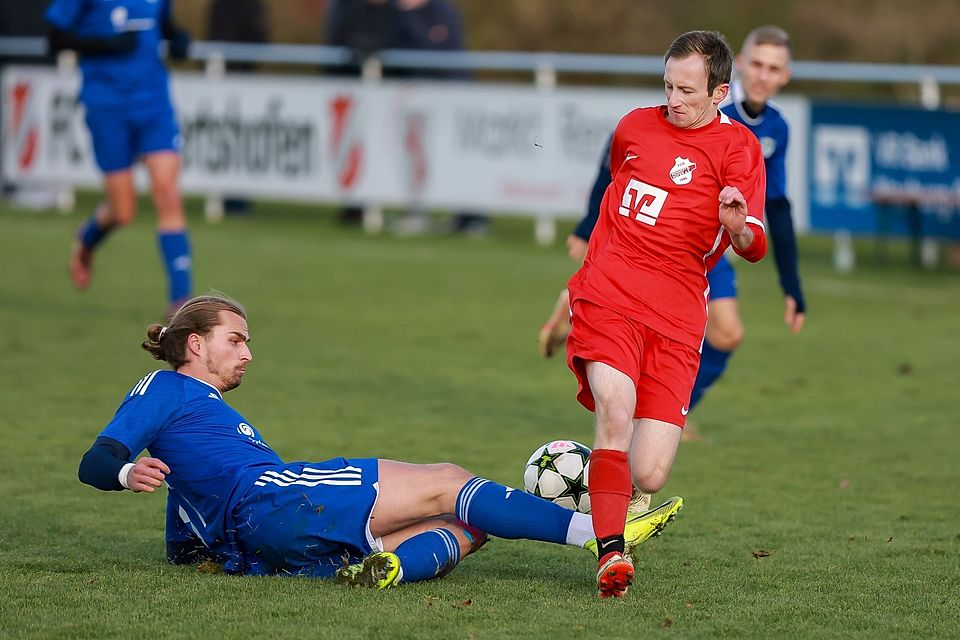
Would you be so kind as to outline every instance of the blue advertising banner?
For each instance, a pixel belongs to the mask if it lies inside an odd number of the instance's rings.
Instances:
[[[855,233],[910,233],[923,236],[960,237],[960,114],[911,108],[815,104],[811,105],[811,123],[809,134],[810,228],[815,231],[845,229]]]

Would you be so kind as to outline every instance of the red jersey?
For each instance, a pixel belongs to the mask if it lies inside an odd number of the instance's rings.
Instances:
[[[755,237],[751,246],[736,252],[751,262],[759,261],[767,251],[762,216],[765,205],[765,162],[758,139],[748,129],[720,112],[710,124],[696,129],[680,129],[666,120],[666,106],[635,109],[620,120],[613,138],[610,153],[611,183],[606,190],[584,264],[568,283],[571,303],[580,298],[617,311],[677,341],[699,349],[704,336],[709,292],[706,275],[732,241],[719,222],[719,192],[726,186],[738,187],[747,202],[748,218]]]

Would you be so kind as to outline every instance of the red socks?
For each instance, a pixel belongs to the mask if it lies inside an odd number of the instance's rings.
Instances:
[[[595,449],[591,452],[588,484],[592,517],[595,535],[598,540],[617,536],[622,539],[626,514],[632,492],[632,481],[627,452],[609,449]]]

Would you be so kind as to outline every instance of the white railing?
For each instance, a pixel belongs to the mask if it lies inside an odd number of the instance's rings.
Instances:
[[[373,54],[382,66],[387,68],[452,69],[543,72],[545,68],[555,73],[582,73],[624,75],[659,75],[663,72],[661,56],[590,54],[580,53],[485,51],[448,52],[385,49]],[[960,66],[813,61],[796,60],[792,66],[794,79],[829,82],[917,83],[923,86],[949,84],[960,84]],[[203,63],[215,57],[231,62],[344,65],[358,62],[357,53],[350,49],[322,45],[256,44],[205,41],[195,41],[190,45],[189,58]],[[47,40],[37,37],[0,37],[0,55],[41,57],[47,54]]]
[[[204,64],[207,76],[214,81],[222,81],[227,62],[239,62],[325,66],[362,65],[366,86],[379,86],[384,69],[455,69],[527,72],[542,95],[556,95],[559,74],[581,73],[657,77],[663,72],[661,56],[633,56],[590,54],[485,51],[455,52],[437,52],[402,50],[383,50],[365,57],[352,50],[338,47],[308,45],[256,44],[198,41],[189,48],[189,59]],[[960,66],[908,65],[795,61],[793,65],[793,78],[801,80],[831,82],[863,82],[916,83],[920,88],[921,104],[929,109],[940,105],[940,86],[945,85],[960,85]],[[805,228],[807,215],[805,134],[795,137],[788,163],[798,228]],[[46,40],[42,38],[0,37],[0,56],[45,57],[47,50]],[[543,211],[538,217],[538,236],[545,241],[554,237],[553,214]],[[215,194],[207,200],[207,214],[215,218],[222,211],[220,198]],[[801,135],[805,119],[803,105],[794,105],[796,113],[787,114],[796,118]],[[61,70],[69,71],[76,58],[68,53],[61,56]],[[380,217],[377,205],[369,204],[367,213],[373,227]],[[789,108],[788,95],[783,102]]]

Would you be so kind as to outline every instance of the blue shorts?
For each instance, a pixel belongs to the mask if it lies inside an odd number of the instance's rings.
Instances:
[[[381,542],[370,534],[369,520],[379,492],[377,459],[350,459],[336,458],[321,463],[297,462],[266,469],[237,502],[232,510],[233,536],[240,558],[238,572],[251,575],[301,575],[311,577],[331,577],[344,562],[345,556],[351,564],[374,550],[381,550]]]
[[[710,288],[710,300],[715,300],[725,298],[737,298],[736,279],[735,271],[726,256],[722,256],[717,263],[707,274],[708,283]]]
[[[133,109],[93,107],[87,108],[86,120],[91,136],[96,162],[103,173],[129,169],[139,156],[160,151],[179,151],[182,146],[180,132],[174,111],[168,100],[150,107]]]

